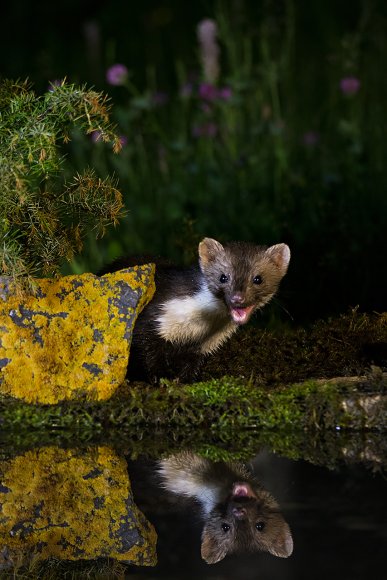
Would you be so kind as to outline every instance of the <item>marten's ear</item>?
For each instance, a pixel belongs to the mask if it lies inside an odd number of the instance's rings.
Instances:
[[[289,264],[290,258],[290,249],[286,244],[282,243],[281,244],[277,244],[270,247],[266,250],[265,254],[272,260],[279,270],[282,276],[284,276],[287,270]]]
[[[275,556],[285,558],[289,557],[293,551],[293,541],[289,526],[284,520],[281,531],[281,533],[269,544],[268,549],[269,553]]]
[[[214,564],[218,562],[224,558],[227,553],[227,549],[223,542],[211,535],[209,531],[205,527],[202,534],[201,556],[204,561],[209,564]]]
[[[220,253],[224,252],[224,248],[219,242],[214,239],[210,238],[204,238],[200,243],[198,248],[199,254],[200,262],[203,266],[207,266],[218,258]]]

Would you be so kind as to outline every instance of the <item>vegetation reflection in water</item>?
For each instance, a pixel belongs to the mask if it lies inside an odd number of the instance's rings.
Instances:
[[[310,569],[311,561],[323,557],[324,564],[315,577],[331,562],[325,558],[340,543],[340,551],[335,553],[334,566],[337,571],[351,563],[360,571],[366,565],[376,569],[381,560],[378,542],[385,532],[380,507],[385,495],[385,484],[376,472],[382,472],[385,464],[381,445],[379,455],[342,457],[337,464],[325,464],[321,447],[318,466],[302,460],[294,461],[267,451],[255,442],[255,456],[250,447],[250,459],[243,462],[232,459],[241,455],[219,447],[200,451],[188,451],[185,445],[176,445],[168,452],[160,450],[156,453],[142,452],[124,437],[119,445],[97,443],[82,447],[48,444],[21,450],[9,444],[3,447],[0,464],[0,578],[47,579],[152,577],[157,578],[212,578],[214,573],[224,580],[240,577],[245,580],[274,578]],[[374,549],[372,563],[367,556],[371,544]],[[365,548],[356,550],[357,540]]]

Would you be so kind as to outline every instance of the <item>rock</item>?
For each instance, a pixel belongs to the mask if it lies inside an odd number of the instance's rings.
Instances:
[[[125,378],[133,329],[137,316],[152,297],[154,292],[154,265],[146,264],[99,277],[92,274],[67,276],[57,279],[40,279],[35,281],[34,293],[21,295],[7,277],[0,277],[0,393],[34,403],[47,403],[51,404],[70,399],[85,397],[89,400],[107,400]]]

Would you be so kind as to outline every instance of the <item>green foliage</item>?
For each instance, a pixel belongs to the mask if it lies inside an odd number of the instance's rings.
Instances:
[[[63,260],[69,260],[82,249],[82,240],[86,232],[92,228],[98,236],[103,234],[108,225],[117,223],[122,206],[121,194],[109,177],[103,178],[96,176],[93,170],[87,169],[65,182],[63,146],[69,141],[71,131],[75,126],[86,135],[96,131],[101,140],[112,144],[114,152],[120,150],[120,142],[109,122],[109,109],[105,96],[83,87],[79,88],[65,82],[52,86],[46,94],[37,97],[27,82],[5,80],[0,83],[0,271],[16,280],[20,276],[50,275],[57,272]]]

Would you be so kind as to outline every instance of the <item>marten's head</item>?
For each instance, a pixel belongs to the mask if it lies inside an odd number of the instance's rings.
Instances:
[[[272,496],[265,489],[256,490],[247,482],[235,482],[232,487],[231,494],[223,501],[215,505],[208,515],[203,529],[201,551],[202,557],[207,563],[212,564],[218,562],[228,554],[261,551],[266,551],[278,557],[287,558],[293,553],[293,542],[290,528],[279,510],[278,505]]]
[[[290,251],[288,246],[283,243],[274,245],[270,247],[256,245],[244,242],[231,242],[224,246],[214,239],[204,238],[199,245],[199,265],[211,292],[219,298],[223,299],[229,309],[233,321],[240,325],[244,324],[248,321],[255,310],[263,307],[275,294],[281,280],[286,273],[290,258]]]

